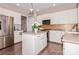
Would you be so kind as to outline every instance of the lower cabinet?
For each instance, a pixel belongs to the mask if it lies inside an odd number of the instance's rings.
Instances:
[[[47,41],[46,34],[40,34],[42,35],[37,35],[35,39],[35,54],[37,54],[46,47],[47,43]]]
[[[64,42],[63,43],[63,55],[79,55],[79,44],[70,43]]]
[[[51,42],[62,43],[62,37],[64,33],[63,31],[56,31],[50,30],[49,33],[49,41]]]
[[[46,32],[42,32],[44,33],[40,32],[42,33],[34,35],[32,34],[22,34],[22,54],[27,55],[35,55],[39,53],[41,51],[47,46],[47,41]]]
[[[17,43],[22,41],[22,31],[14,31],[14,43]]]

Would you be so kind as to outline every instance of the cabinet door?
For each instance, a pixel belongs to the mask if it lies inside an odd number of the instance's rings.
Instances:
[[[63,45],[63,54],[66,55],[79,55],[79,45],[77,44],[68,43],[64,42]]]
[[[39,35],[35,37],[35,54],[37,54],[42,50],[43,42],[43,41],[40,35]]]
[[[15,33],[14,31],[14,43],[17,43],[22,41],[22,37],[21,32],[16,31]]]
[[[47,32],[43,33],[45,34],[42,34],[43,46],[43,48],[45,48],[47,44]]]
[[[70,24],[77,23],[77,15],[76,17],[77,13],[76,15],[76,9],[71,9],[73,10],[68,10],[60,12],[54,13],[53,16],[53,22],[51,23],[56,24]]]
[[[47,43],[46,33],[42,33],[44,34],[37,35],[35,39],[35,50],[36,52],[35,53],[37,54],[46,47]]]
[[[50,31],[49,40],[49,41],[53,42],[62,43],[61,41],[62,33],[61,31]]]

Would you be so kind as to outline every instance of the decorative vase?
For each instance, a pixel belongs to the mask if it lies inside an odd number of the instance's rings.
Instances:
[[[38,32],[38,28],[35,28],[34,31],[36,34]]]

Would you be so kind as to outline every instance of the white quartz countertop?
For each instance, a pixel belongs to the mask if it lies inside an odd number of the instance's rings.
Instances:
[[[31,31],[27,32],[23,32],[23,34],[35,35],[38,35],[46,32],[48,31],[38,31],[36,34],[34,31]]]
[[[67,42],[79,44],[79,34],[70,33],[66,33],[63,37],[62,41],[65,42]]]

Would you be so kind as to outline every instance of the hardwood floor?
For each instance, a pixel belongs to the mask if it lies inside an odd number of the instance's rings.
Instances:
[[[42,51],[37,55],[62,55],[63,53],[63,49],[61,44],[52,43],[48,43],[48,46]],[[19,43],[15,45],[4,49],[0,50],[0,55],[22,55],[22,43]]]
[[[63,46],[61,44],[53,43],[48,43],[48,45],[43,51],[38,54],[40,55],[63,55]]]
[[[13,45],[15,46],[8,47],[4,49],[0,50],[0,55],[22,55],[22,43],[18,43],[18,44]]]

